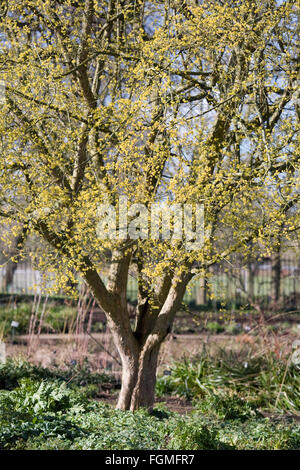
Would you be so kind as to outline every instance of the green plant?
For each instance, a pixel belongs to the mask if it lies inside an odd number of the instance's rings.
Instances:
[[[165,394],[176,394],[184,397],[190,399],[194,397],[196,393],[203,396],[207,393],[206,385],[202,378],[206,376],[207,372],[207,358],[202,357],[197,364],[192,362],[186,357],[181,361],[175,362],[170,371],[172,375],[168,375],[158,378],[156,388],[158,396],[161,396]]]
[[[16,360],[8,358],[5,363],[0,363],[0,389],[11,390],[18,386],[20,379],[27,378],[35,380],[43,380],[41,379],[56,380],[66,382],[71,386],[81,386],[79,387],[90,385],[109,384],[113,385],[116,379],[112,376],[104,373],[92,373],[87,362],[85,362],[81,365],[77,363],[68,365],[67,369],[50,369],[35,365],[23,360]]]
[[[200,355],[190,359],[186,358],[173,364],[170,369],[171,375],[159,377],[157,381],[157,391],[160,396],[169,393],[197,400],[213,395],[217,396],[221,393],[235,393],[245,402],[254,402],[256,407],[271,409],[281,412],[298,412],[300,408],[300,366],[290,362],[288,357],[279,359],[271,353],[254,357],[238,355],[230,351],[221,350],[213,356],[204,351]]]
[[[229,322],[225,327],[225,331],[229,334],[233,334],[233,335],[241,333],[242,329],[242,327],[239,323],[233,322]]]
[[[224,326],[220,325],[218,322],[214,321],[213,322],[209,322],[205,325],[205,329],[212,333],[218,334],[224,332],[225,330]]]
[[[171,427],[171,431],[169,435],[169,440],[167,445],[167,449],[174,450],[213,450],[228,449],[232,447],[223,443],[218,440],[218,431],[212,427],[210,427],[205,423],[189,419],[185,420],[176,418],[177,419]]]
[[[18,448],[20,449],[28,447],[27,441],[33,440],[34,443],[36,438],[41,443],[47,443],[48,438],[58,438],[62,441],[60,447],[64,447],[64,441],[70,439],[74,439],[74,438],[82,435],[83,433],[78,426],[63,417],[56,418],[55,416],[44,416],[25,421],[16,422],[12,425],[1,426],[0,433],[0,449]]]
[[[252,418],[242,423],[238,420],[225,422],[220,425],[218,435],[220,440],[225,443],[232,445],[237,449],[250,450],[275,450],[300,449],[300,427],[292,422],[277,422],[266,419],[256,419]]]
[[[74,413],[85,410],[87,402],[86,398],[81,394],[67,387],[65,383],[54,381],[34,381],[30,379],[21,379],[19,386],[12,391],[0,391],[1,409],[1,413],[5,413],[13,408],[15,412],[24,415],[36,416],[40,414],[51,412],[56,413],[68,411]]]
[[[76,363],[66,371],[45,369],[26,362],[9,360],[0,366],[0,377],[7,389],[0,390],[0,449],[89,450],[118,450],[147,449],[151,450],[250,449],[300,449],[300,427],[291,419],[278,416],[272,419],[264,418],[259,411],[262,406],[277,412],[295,410],[299,404],[299,367],[279,360],[272,355],[250,358],[220,349],[214,357],[204,349],[200,355],[175,363],[171,369],[171,375],[160,377],[157,385],[162,394],[167,392],[193,398],[194,410],[184,417],[169,411],[163,403],[158,404],[150,415],[144,408],[134,412],[116,410],[108,405],[90,399],[96,395],[102,374],[91,374],[87,363],[81,368]],[[282,388],[282,396],[275,411],[274,404],[286,370],[285,379]]]
[[[257,409],[257,404],[253,401],[241,397],[236,393],[230,391],[226,392],[222,391],[221,393],[211,394],[201,401],[201,399],[196,402],[196,409],[202,412],[213,414],[224,420],[235,420],[237,419],[243,422],[250,418],[261,415],[260,414]]]
[[[65,438],[69,438],[82,433],[76,424],[71,422],[70,417],[79,413],[83,413],[88,410],[88,402],[86,397],[72,389],[69,389],[65,383],[54,381],[34,381],[30,379],[21,379],[19,387],[11,391],[0,391],[0,448],[6,448],[12,446],[18,441],[20,446],[20,442],[25,441],[32,437],[41,436],[45,439],[48,437],[59,436]]]
[[[29,323],[32,312],[32,302],[21,302],[12,306],[10,305],[0,306],[0,329],[4,338],[10,337],[11,333],[11,323],[13,320],[19,323],[17,334],[27,334]],[[75,308],[53,302],[48,302],[41,329],[41,333],[49,333],[47,332],[56,333],[67,332],[71,330],[73,319],[74,321]],[[40,305],[40,312],[42,308]]]
[[[238,449],[300,449],[300,429],[292,422],[272,422],[255,414],[251,415],[240,411],[248,411],[239,401],[237,406],[227,396],[217,402],[217,413],[213,408],[213,400],[207,410],[198,406],[191,415],[184,417],[170,411],[162,404],[158,405],[151,414],[142,409],[134,413],[116,410],[100,402],[88,401],[81,396],[79,389],[70,390],[62,383],[24,380],[18,388],[12,391],[0,391],[0,449],[32,449],[115,450],[147,449],[159,450]],[[226,417],[223,412],[229,409],[236,414]]]

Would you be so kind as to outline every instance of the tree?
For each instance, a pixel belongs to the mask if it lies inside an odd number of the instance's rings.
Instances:
[[[21,260],[21,254],[25,245],[26,241],[26,235],[27,229],[21,229],[15,239],[11,239],[11,247],[10,252],[5,255],[1,260],[2,264],[4,260],[5,270],[3,286],[5,292],[9,292],[8,291],[10,287],[13,283],[15,272],[18,266],[18,264]],[[4,254],[2,249],[2,253]]]
[[[1,40],[0,71],[6,85],[6,100],[1,112],[0,214],[3,221],[37,234],[46,242],[39,264],[57,271],[58,287],[65,286],[74,271],[79,271],[104,311],[123,365],[122,385],[117,407],[134,410],[141,406],[151,409],[154,400],[157,360],[161,344],[171,328],[189,282],[214,264],[258,241],[269,251],[279,229],[287,237],[298,227],[297,212],[293,219],[286,217],[297,203],[299,169],[295,150],[298,106],[296,38],[297,10],[295,1],[236,1],[116,0],[98,1],[12,0],[1,20]],[[170,205],[184,205],[195,228],[192,204],[204,203],[205,244],[187,250],[187,241],[194,241],[187,229],[176,239],[176,217],[171,217],[170,232],[173,238],[147,237],[147,229],[142,230],[143,207],[149,209],[162,201]],[[112,216],[116,210],[117,235],[125,235],[119,210],[124,210],[124,196],[131,208],[128,222],[137,237],[110,238],[103,227],[99,234],[99,204],[104,204]],[[125,291],[130,272],[138,277],[138,301],[134,328],[130,324]],[[102,263],[110,263],[109,283],[104,282],[101,272]],[[230,228],[232,237],[225,236]]]

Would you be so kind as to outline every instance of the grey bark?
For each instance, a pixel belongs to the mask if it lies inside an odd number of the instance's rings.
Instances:
[[[152,410],[154,402],[157,364],[160,347],[170,330],[176,313],[181,304],[187,284],[192,277],[192,273],[185,273],[171,283],[162,283],[165,287],[165,292],[159,292],[157,309],[145,308],[139,308],[139,320],[134,331],[131,327],[127,308],[126,293],[127,279],[130,260],[130,253],[126,256],[116,251],[113,255],[107,289],[99,280],[96,272],[91,269],[85,273],[85,278],[92,290],[99,304],[106,313],[108,325],[122,362],[122,383],[117,408],[132,411],[142,407]],[[159,304],[159,299],[164,302]]]
[[[272,301],[276,303],[279,301],[280,297],[281,274],[281,262],[280,245],[278,249],[272,256]]]
[[[20,252],[23,248],[26,240],[27,232],[27,228],[23,227],[19,235],[15,238],[13,246],[11,251],[10,256],[6,263],[6,269],[4,279],[4,291],[8,291],[9,287],[13,284],[14,275],[20,261]],[[15,258],[13,260],[11,258]]]

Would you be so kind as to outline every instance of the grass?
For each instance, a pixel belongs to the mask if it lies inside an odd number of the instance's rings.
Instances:
[[[245,368],[245,361],[222,351],[216,357],[212,357],[204,350],[200,356],[173,365],[169,376],[159,377],[157,385],[157,395],[170,393],[191,398],[195,409],[188,415],[183,416],[169,411],[164,404],[158,404],[151,415],[142,409],[134,413],[116,410],[105,404],[95,400],[90,387],[98,387],[106,383],[113,384],[113,379],[107,375],[90,373],[88,365],[82,368],[74,365],[65,370],[51,370],[20,361],[9,360],[0,366],[0,449],[53,450],[72,449],[76,450],[103,449],[112,450],[149,449],[157,450],[170,449],[174,450],[223,449],[300,449],[300,427],[291,418],[277,419],[265,418],[261,412],[262,408],[274,409],[274,401],[279,388],[284,366],[271,358],[254,358]],[[285,375],[286,385],[281,388],[288,398],[279,401],[277,411],[287,412],[299,408],[299,369],[290,368]]]

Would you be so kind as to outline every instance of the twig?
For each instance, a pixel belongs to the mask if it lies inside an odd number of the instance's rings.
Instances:
[[[115,360],[117,364],[121,366],[122,365],[120,361],[105,348],[101,343],[97,340],[87,331],[87,334],[102,348],[111,358]]]

